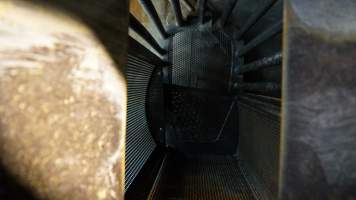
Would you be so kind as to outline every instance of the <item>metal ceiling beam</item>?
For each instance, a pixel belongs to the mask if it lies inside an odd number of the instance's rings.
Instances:
[[[193,5],[187,0],[181,0],[182,4],[190,11],[188,12],[192,12],[196,10],[195,9]]]
[[[268,67],[274,65],[279,65],[281,62],[282,56],[281,52],[280,52],[271,56],[262,58],[262,59],[246,64],[241,66],[242,67],[236,68],[238,69],[238,73],[241,74],[247,72],[258,70],[262,68]]]
[[[165,29],[154,6],[151,0],[139,0],[140,4],[144,10],[145,12],[149,17],[152,22],[155,26],[163,39],[166,39],[168,36],[168,34]]]
[[[238,89],[250,91],[259,92],[271,92],[280,91],[281,87],[280,84],[271,82],[259,82],[249,83],[245,82],[243,83],[239,83],[237,87]]]
[[[146,28],[131,14],[130,15],[130,28],[143,38],[146,42],[156,50],[159,54],[163,55],[167,53],[167,51],[160,46],[156,40]]]
[[[172,6],[174,14],[175,14],[176,20],[178,26],[183,26],[184,20],[182,14],[180,2],[180,0],[169,0]]]
[[[238,51],[238,56],[242,56],[244,55],[256,47],[264,42],[282,31],[282,21],[279,21],[257,36],[251,41]]]
[[[226,24],[232,13],[238,1],[239,0],[235,0],[233,1],[229,1],[226,3],[225,4],[224,10],[222,15],[219,20],[218,25],[221,28],[223,28]]]
[[[204,19],[206,4],[206,0],[198,0],[197,4],[198,6],[197,5],[198,9],[198,22],[199,24],[203,24],[204,23]]]
[[[237,33],[236,37],[237,39],[241,39],[241,38],[252,26],[256,24],[258,20],[262,18],[272,7],[277,1],[278,0],[267,0],[262,6],[257,9],[257,11],[252,14],[252,15],[242,27],[238,33]]]

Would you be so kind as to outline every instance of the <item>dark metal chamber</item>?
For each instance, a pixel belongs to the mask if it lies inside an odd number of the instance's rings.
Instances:
[[[263,18],[265,9],[256,17],[252,7],[242,8],[242,14],[250,13],[254,21],[249,21],[250,25],[238,31],[234,30],[233,17],[228,17],[234,9],[220,10],[225,17],[213,19],[208,16],[212,13],[202,0],[198,14],[198,18],[192,17],[181,23],[181,27],[171,33],[165,32],[159,34],[167,36],[168,46],[167,52],[168,60],[163,62],[158,59],[149,59],[141,60],[134,57],[137,48],[130,47],[128,75],[129,93],[128,127],[126,187],[127,199],[188,199],[219,199],[223,200],[238,199],[244,200],[265,199],[276,199],[278,191],[280,114],[279,86],[280,80],[270,79],[267,75],[281,72],[280,70],[260,71],[274,65],[272,68],[280,68],[280,56],[273,55],[280,52],[280,46],[275,49],[267,42],[282,30],[280,25],[273,25],[277,20],[272,20],[271,26],[263,24],[258,31],[252,29],[252,25]],[[150,12],[149,16],[156,16],[149,0],[144,2],[145,11]],[[251,80],[246,73],[255,73],[261,77]],[[257,60],[261,57],[268,57],[251,65],[248,59]],[[147,41],[151,41],[152,47],[161,52],[150,36]],[[277,12],[281,12],[281,4],[275,5]],[[228,2],[229,6],[236,6],[236,3]],[[138,26],[135,19],[131,25]],[[141,32],[141,36],[147,35],[146,31]],[[157,17],[152,17],[157,25]],[[165,30],[159,25],[160,32]],[[262,52],[253,52],[261,48]],[[141,29],[135,28],[139,34]],[[138,42],[132,41],[131,46]],[[268,7],[274,7],[268,2]],[[280,44],[280,37],[276,40]],[[145,189],[147,185],[153,186]],[[153,53],[148,53],[153,58]],[[269,59],[269,55],[275,56]]]
[[[202,199],[237,200],[258,200],[337,199],[356,196],[351,190],[355,185],[355,178],[345,176],[354,164],[354,158],[349,145],[355,140],[350,138],[351,129],[347,118],[352,115],[341,105],[330,105],[345,94],[346,99],[341,101],[349,105],[354,105],[351,100],[349,87],[352,81],[348,79],[343,82],[328,74],[329,70],[340,72],[327,65],[323,71],[321,65],[327,63],[324,58],[334,64],[340,61],[351,72],[350,63],[344,54],[350,55],[355,42],[348,44],[343,43],[348,39],[336,34],[340,40],[328,41],[332,33],[326,19],[337,21],[343,17],[322,15],[327,34],[322,36],[314,12],[327,10],[320,1],[272,0],[236,1],[198,0],[194,11],[186,18],[182,18],[180,0],[170,0],[178,25],[168,30],[163,27],[151,1],[142,0],[145,11],[156,26],[167,45],[163,61],[157,58],[150,61],[156,67],[151,80],[151,87],[146,86],[147,98],[151,99],[150,104],[146,104],[146,118],[151,131],[139,133],[130,131],[126,134],[136,134],[142,143],[139,147],[129,143],[128,149],[136,149],[137,154],[128,167],[139,166],[135,168],[136,176],[130,176],[133,184],[127,190],[127,199],[190,200]],[[146,77],[139,74],[129,77],[129,83],[141,82]],[[162,52],[150,36],[146,41],[158,52]],[[341,59],[337,61],[320,52],[317,48],[326,47],[329,56]],[[340,141],[330,134],[337,132],[342,134]],[[133,95],[139,97],[139,91],[132,89]],[[335,116],[330,113],[333,109],[327,106],[336,107]],[[135,100],[127,103],[134,108]],[[318,56],[314,59],[308,50]],[[344,3],[350,6],[356,6],[355,3]],[[154,77],[161,72],[160,80]],[[337,164],[344,172],[337,171]],[[327,4],[333,4],[331,0],[327,0]],[[133,170],[128,168],[127,175]],[[339,89],[332,83],[338,83]],[[141,32],[143,39],[146,32]],[[316,27],[307,26],[313,23]],[[281,16],[284,8],[285,16]],[[155,57],[151,52],[149,57]],[[282,50],[282,36],[284,41]],[[299,71],[298,67],[306,71]]]

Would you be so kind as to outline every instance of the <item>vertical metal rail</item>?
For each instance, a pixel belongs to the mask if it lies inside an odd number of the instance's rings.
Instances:
[[[199,24],[203,24],[204,23],[204,19],[206,4],[206,0],[198,0],[197,5],[198,3],[198,22]]]
[[[258,9],[247,21],[243,26],[239,32],[237,33],[236,38],[239,39],[255,24],[256,24],[259,19],[266,14],[268,10],[272,7],[277,0],[268,0],[265,4]]]
[[[282,133],[281,162],[281,172],[280,199],[295,200],[299,199],[308,200],[323,199],[327,200],[342,199],[356,199],[356,147],[356,128],[355,124],[356,112],[356,64],[355,60],[356,50],[356,1],[312,0],[286,0],[284,10],[284,40],[283,77]]]
[[[149,17],[152,22],[153,22],[160,34],[162,38],[166,39],[168,37],[168,33],[165,30],[157,12],[151,0],[139,0],[140,3],[145,12]]]
[[[282,30],[282,21],[280,21],[278,22],[269,28],[259,35],[257,36],[250,42],[238,51],[238,56],[242,56],[250,51],[259,45],[275,35],[281,32]]]
[[[175,14],[176,20],[178,26],[183,26],[184,22],[181,9],[180,1],[178,0],[169,0],[172,6],[174,14]]]
[[[131,14],[130,15],[130,28],[143,38],[146,42],[152,46],[158,53],[162,55],[166,54],[167,51],[161,47],[155,39],[143,25]]]
[[[224,11],[218,23],[219,28],[223,28],[226,24],[226,23],[230,17],[238,1],[239,0],[235,0],[231,3],[230,1],[225,4]]]

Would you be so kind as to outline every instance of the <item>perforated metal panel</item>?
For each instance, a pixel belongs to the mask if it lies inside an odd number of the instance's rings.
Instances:
[[[214,89],[219,89],[219,90],[227,88],[232,64],[232,42],[230,38],[221,31],[215,31],[210,28],[194,27],[178,33],[173,36],[171,45],[170,58],[172,62],[172,83],[176,85],[195,88]]]
[[[147,120],[146,113],[147,90],[151,75],[155,67],[155,66],[139,58],[129,55],[128,60],[127,78],[128,86],[127,128],[126,145],[126,166],[125,189],[126,191],[139,172],[154,149],[156,145],[150,132]]]

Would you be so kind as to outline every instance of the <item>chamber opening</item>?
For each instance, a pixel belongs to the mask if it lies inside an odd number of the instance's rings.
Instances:
[[[130,47],[128,75],[129,95],[128,126],[126,188],[126,198],[132,199],[276,199],[278,194],[279,153],[281,90],[281,63],[282,1],[273,0],[265,1],[190,1],[151,1],[141,0],[133,3],[140,7],[132,6],[130,28],[141,37],[135,40],[134,35],[130,45],[139,45],[140,39],[145,38],[147,54],[138,54],[136,49]],[[147,18],[136,19],[141,11]],[[149,178],[143,178],[148,171],[154,174]],[[152,59],[158,57],[149,52],[159,53],[162,59]],[[161,155],[156,159],[150,159],[153,155]]]

